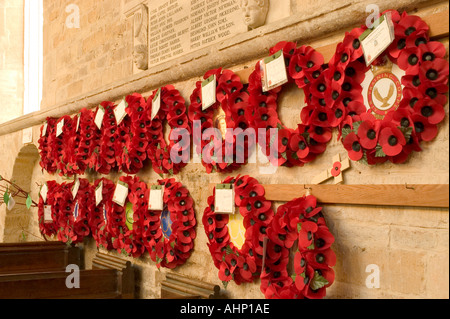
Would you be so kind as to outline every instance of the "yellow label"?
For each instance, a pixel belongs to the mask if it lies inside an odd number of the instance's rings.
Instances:
[[[245,228],[243,223],[244,221],[244,217],[239,213],[237,213],[233,215],[229,215],[229,221],[228,226],[230,237],[231,242],[239,249],[241,249],[245,242]]]

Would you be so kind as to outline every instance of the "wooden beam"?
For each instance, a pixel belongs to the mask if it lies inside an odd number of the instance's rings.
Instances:
[[[423,20],[429,25],[430,29],[430,37],[435,40],[445,37],[449,35],[449,9],[441,12],[422,17]],[[326,63],[331,60],[336,50],[338,42],[315,48],[315,49],[322,54]],[[249,76],[254,70],[254,66],[237,72],[235,73],[240,77],[244,84],[248,84],[248,80]]]
[[[434,184],[412,185],[401,184],[395,185],[335,185],[331,184],[321,185],[278,185],[262,185],[265,189],[265,196],[267,200],[278,202],[288,202],[292,200],[303,196],[309,193],[317,197],[319,203],[324,204],[351,205],[409,207],[449,208],[449,185]],[[211,184],[209,193],[212,194],[215,184]]]

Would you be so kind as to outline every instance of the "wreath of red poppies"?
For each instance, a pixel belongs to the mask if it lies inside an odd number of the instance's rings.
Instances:
[[[148,121],[146,110],[146,102],[144,97],[137,93],[128,96],[125,99],[127,106],[125,110],[127,114],[119,125],[118,130],[119,134],[116,140],[115,147],[118,168],[127,174],[136,174],[141,170],[147,157],[146,149],[148,144],[146,131]]]
[[[94,153],[96,154],[95,169],[100,174],[108,175],[113,169],[117,167],[116,148],[116,141],[119,136],[119,132],[114,112],[116,105],[112,102],[105,101],[100,104],[104,109],[105,111],[100,132],[100,139],[98,151],[95,148]],[[88,132],[86,136],[90,139],[93,134]],[[95,116],[99,111],[98,107]]]
[[[74,159],[71,165],[77,168],[76,173],[81,175],[88,169],[94,169],[99,151],[100,135],[100,131],[97,127],[94,121],[95,119],[95,115],[94,111],[83,108],[79,114],[79,120],[76,116],[75,120],[80,122],[79,123],[78,131],[75,132],[74,140],[75,148],[75,154]]]
[[[340,116],[333,124],[339,127],[343,143],[351,159],[372,165],[389,161],[393,163],[404,163],[413,151],[421,151],[420,142],[433,140],[438,132],[438,125],[445,117],[444,105],[448,102],[445,93],[448,92],[448,63],[444,58],[447,51],[442,43],[429,40],[429,26],[420,18],[406,13],[400,14],[396,11],[390,11],[395,29],[395,42],[371,65],[376,67],[385,64],[388,59],[399,66],[406,73],[401,81],[404,87],[402,99],[398,108],[390,110],[382,119],[376,118],[364,104],[361,85],[369,68],[366,67],[359,37],[368,27],[357,28],[346,34],[344,41],[337,46],[337,50],[322,81],[328,96],[335,97],[327,105],[333,114]],[[318,92],[312,92],[315,96]]]
[[[94,239],[96,243],[97,247],[106,249],[107,250],[113,250],[112,241],[112,237],[108,230],[108,220],[106,212],[106,207],[107,203],[111,203],[112,201],[115,189],[115,184],[110,180],[105,178],[101,178],[103,179],[96,180],[92,188],[94,192],[93,197],[94,195],[95,200],[93,204],[92,209],[89,215],[89,225]],[[96,205],[95,191],[101,182],[102,184],[102,199],[98,205]]]
[[[326,226],[321,207],[317,207],[317,199],[313,196],[307,196],[292,201],[280,207],[267,230],[267,234],[269,238],[265,266],[261,275],[261,290],[267,299],[320,299],[326,296],[326,290],[334,281],[335,276],[332,268],[336,263],[336,256],[330,247],[334,242],[334,237]],[[294,275],[289,275],[287,268],[289,261],[290,251],[294,246],[297,240],[299,248],[295,251],[294,264]]]
[[[312,161],[326,150],[326,145],[332,138],[331,125],[331,117],[327,108],[325,98],[315,99],[311,95],[325,68],[323,55],[308,46],[302,46],[298,48],[294,42],[281,42],[269,50],[272,55],[282,50],[285,58],[289,83],[295,82],[298,87],[304,90],[306,106],[302,110],[300,116],[302,122],[296,130],[290,129],[283,125],[279,118],[277,110],[278,106],[277,102],[283,86],[278,87],[267,92],[263,92],[261,77],[260,61],[256,64],[255,71],[249,76],[249,87],[251,112],[248,112],[248,121],[255,130],[266,129],[266,139],[259,138],[259,143],[265,155],[269,157],[272,164],[279,166],[301,166]],[[278,147],[275,149],[274,137],[270,129],[276,129],[278,133]]]
[[[240,250],[231,241],[228,229],[229,215],[216,214],[214,205],[215,203],[215,189],[214,195],[208,198],[208,205],[205,210],[202,219],[205,231],[209,241],[208,246],[215,265],[219,270],[219,277],[225,286],[232,280],[239,285],[246,282],[252,282],[260,276],[263,256],[263,240],[272,221],[274,213],[271,207],[271,202],[266,200],[264,196],[265,192],[263,186],[259,184],[257,180],[249,176],[237,177],[238,178],[229,177],[224,180],[222,184],[230,184],[234,185],[235,198],[235,204],[239,208],[239,212],[244,218],[244,226],[246,230],[245,237],[245,242]]]
[[[160,108],[158,112],[147,129],[148,131],[148,146],[147,153],[152,162],[153,170],[160,175],[165,174],[169,174],[174,175],[179,173],[182,168],[186,166],[190,159],[190,141],[191,129],[187,113],[186,103],[179,91],[175,89],[171,84],[161,88],[160,95]],[[147,104],[147,115],[150,120],[152,116],[153,101],[159,90],[155,90],[148,99]],[[171,129],[170,134],[170,143],[168,146],[164,138],[164,121],[167,120]]]
[[[106,230],[108,234],[110,234],[113,248],[118,252],[136,258],[140,257],[145,251],[145,245],[143,241],[143,226],[144,216],[147,214],[148,206],[145,196],[147,188],[145,183],[141,181],[137,176],[129,176],[125,177],[120,177],[119,181],[126,183],[128,186],[128,195],[124,207],[121,206],[111,200],[106,202],[107,222]],[[128,201],[132,204],[134,222],[133,223],[131,231],[126,224],[126,206]]]
[[[143,235],[146,246],[152,260],[156,262],[158,268],[163,267],[173,269],[184,264],[191,254],[194,247],[194,241],[196,237],[196,223],[194,206],[194,202],[188,190],[181,183],[177,182],[173,179],[158,180],[159,185],[164,186],[164,195],[163,200],[170,215],[172,232],[169,238],[164,235],[161,228],[161,217],[162,211],[149,211],[143,221],[144,233]],[[146,198],[150,197],[150,188],[147,192]]]
[[[58,228],[57,221],[56,223],[57,218],[54,209],[52,208],[51,216],[53,221],[51,222],[45,222],[44,213],[44,209],[46,205],[52,206],[55,200],[54,194],[58,190],[59,186],[58,182],[52,181],[48,181],[47,184],[48,189],[47,196],[47,201],[45,204],[42,196],[39,196],[38,211],[38,215],[39,227],[40,231],[44,238],[53,236],[57,234]]]
[[[204,166],[208,174],[212,172],[230,172],[242,166],[247,161],[252,144],[248,139],[243,132],[250,127],[247,119],[249,107],[249,96],[238,75],[229,70],[222,70],[221,68],[208,71],[203,78],[207,79],[215,74],[217,83],[216,90],[216,96],[217,102],[203,112],[202,99],[202,81],[197,81],[195,89],[190,98],[191,104],[189,108],[189,118],[194,132],[201,132],[201,135],[206,134],[210,134],[211,138],[206,140],[200,137],[201,141],[194,139],[194,146],[197,154],[201,154],[203,167]],[[225,114],[225,119],[227,130],[233,129],[235,136],[227,134],[224,139],[216,134],[211,134],[211,129],[216,128],[214,122],[214,113],[221,107]],[[222,154],[221,158],[216,154]]]
[[[40,138],[38,142],[39,146],[40,160],[39,165],[40,163],[41,168],[51,174],[56,173],[57,169],[56,163],[54,160],[53,154],[54,150],[53,145],[56,138],[56,125],[57,119],[51,118],[47,118],[47,127],[44,135],[44,131],[45,123],[40,129]]]

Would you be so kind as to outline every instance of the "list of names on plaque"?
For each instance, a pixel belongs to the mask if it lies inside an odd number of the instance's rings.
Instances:
[[[212,44],[238,33],[245,32],[247,29],[242,20],[242,14],[236,0],[167,0],[163,1],[154,1],[153,6],[150,2],[150,15],[149,19],[150,33],[150,57],[149,65],[155,65],[180,56],[189,52]]]

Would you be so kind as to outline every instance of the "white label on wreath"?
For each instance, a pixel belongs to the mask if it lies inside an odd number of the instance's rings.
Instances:
[[[80,182],[78,178],[76,178],[76,179],[73,186],[72,187],[72,195],[75,200],[76,197],[80,186]]]
[[[47,183],[44,183],[42,187],[41,186],[40,194],[42,198],[44,203],[46,203],[47,199],[48,190],[48,186]]]
[[[373,61],[377,58],[392,44],[395,39],[394,27],[392,21],[390,14],[387,14],[383,16],[375,23],[376,27],[372,30],[368,30],[362,34],[360,38],[361,44],[363,50],[366,63],[367,66],[371,65]]]
[[[158,90],[155,96],[152,101],[152,105],[151,120],[153,120],[157,115],[160,109],[161,105],[161,89],[158,89]]]
[[[52,210],[51,206],[47,205],[45,205],[44,208],[44,222],[46,223],[53,222],[52,215]]]
[[[288,78],[287,74],[285,61],[283,51],[281,50],[273,55],[261,61],[262,69],[262,77],[263,91],[266,92],[271,90],[288,82]]]
[[[45,136],[47,134],[48,124],[48,122],[45,122],[43,128],[41,137],[42,135],[42,137]]]
[[[77,133],[79,129],[81,119],[81,115],[80,113],[77,117],[77,121],[76,130],[75,132]]]
[[[118,125],[121,123],[127,114],[126,111],[126,107],[127,109],[128,105],[124,98],[121,102],[114,110],[115,117]]]
[[[216,103],[216,77],[217,76],[213,75],[206,80],[202,82],[202,92],[201,90],[202,98],[202,110],[204,111]]]
[[[148,210],[155,211],[162,211],[164,208],[164,203],[163,199],[164,193],[164,187],[160,187],[156,186],[158,187],[152,187],[150,191],[149,201],[148,206]]]
[[[113,202],[123,207],[127,198],[128,194],[128,186],[126,183],[119,181],[116,187],[113,198]]]
[[[220,214],[234,214],[235,212],[235,203],[234,190],[232,186],[232,185],[218,185],[216,186],[215,195],[215,203],[214,207],[215,209],[215,213]],[[232,187],[226,188],[221,186],[230,186]]]
[[[96,116],[95,119],[95,123],[99,130],[101,130],[105,113],[105,111],[103,107],[101,106],[99,106],[97,110]]]
[[[98,206],[100,204],[103,199],[102,193],[103,189],[103,182],[100,182],[95,191],[96,202],[96,206]]]
[[[63,119],[57,124],[57,128],[56,137],[59,137],[63,132],[64,123],[64,119]]]

